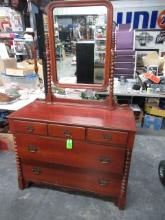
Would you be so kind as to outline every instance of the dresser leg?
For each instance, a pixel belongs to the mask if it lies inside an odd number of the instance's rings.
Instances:
[[[23,180],[23,178],[19,176],[18,179],[18,185],[20,190],[22,190],[28,187],[28,183],[27,182]]]
[[[123,210],[125,208],[126,198],[124,197],[120,198],[119,198],[116,205],[118,206],[120,210]]]
[[[119,208],[120,209],[124,209],[126,201],[126,195],[127,187],[128,177],[130,165],[131,159],[131,153],[132,153],[131,151],[127,149],[126,152],[126,157],[125,164],[124,173],[121,183],[121,188],[120,195],[118,199],[117,205]]]

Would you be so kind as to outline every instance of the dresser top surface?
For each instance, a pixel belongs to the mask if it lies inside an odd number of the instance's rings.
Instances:
[[[127,130],[136,131],[136,126],[134,116],[132,110],[128,107],[116,107],[112,110],[108,108],[102,108],[83,105],[69,105],[60,103],[48,104],[42,101],[37,100],[33,102],[17,111],[14,112],[7,117],[10,119],[27,120],[34,121],[63,124],[82,126],[90,127],[107,128],[114,129]]]

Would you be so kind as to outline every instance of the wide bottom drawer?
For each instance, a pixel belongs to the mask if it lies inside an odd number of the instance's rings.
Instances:
[[[72,168],[64,167],[59,165],[59,166],[39,164],[33,164],[23,163],[22,165],[23,175],[25,180],[28,181],[45,183],[57,186],[70,188],[76,190],[86,191],[105,196],[115,196],[119,195],[121,183],[121,176],[108,174],[106,173],[89,173],[88,170],[81,170],[76,168]]]
[[[80,169],[92,169],[119,174],[123,174],[124,165],[125,157],[125,148],[116,148],[111,146],[107,146],[95,144],[89,144],[85,142],[77,141],[73,140],[73,148],[69,150],[66,147],[66,139],[58,138],[50,138],[38,136],[30,135],[26,135],[20,134],[22,135],[15,135],[16,137],[19,157],[24,160],[28,160],[39,161],[42,163],[48,162],[54,164],[59,164],[72,167],[76,167]]]

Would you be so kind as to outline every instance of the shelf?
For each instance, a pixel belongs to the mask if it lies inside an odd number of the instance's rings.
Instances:
[[[104,24],[97,24],[94,26],[99,27],[106,27],[108,25]]]
[[[105,54],[105,51],[96,51],[98,50],[95,51],[96,53]]]
[[[95,30],[95,35],[94,33],[95,39],[94,37],[95,43],[95,66],[96,68],[103,67],[105,59],[106,47],[105,43],[106,43],[105,31],[104,24],[100,25],[97,24]]]
[[[14,41],[17,42],[33,42],[33,39],[28,38],[30,39],[22,38],[14,38]]]
[[[104,67],[104,63],[94,63],[94,67],[97,67],[95,68],[100,67]]]
[[[100,40],[105,41],[107,39],[105,38],[97,38],[97,37],[94,39],[99,41]]]

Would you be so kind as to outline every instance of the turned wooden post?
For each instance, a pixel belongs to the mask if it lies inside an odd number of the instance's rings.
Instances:
[[[46,44],[45,42],[46,46],[46,55],[47,71],[47,79],[48,93],[46,99],[47,102],[52,102],[52,95],[51,80],[51,64],[50,57],[49,42],[49,36],[50,35],[46,34],[45,35]]]
[[[111,107],[114,103],[113,96],[114,85],[114,81],[115,65],[115,34],[114,32],[112,38],[112,42],[111,57],[111,66],[110,81],[110,85],[109,96],[110,100],[109,100]]]

